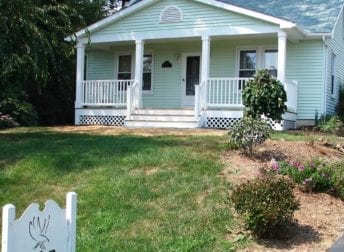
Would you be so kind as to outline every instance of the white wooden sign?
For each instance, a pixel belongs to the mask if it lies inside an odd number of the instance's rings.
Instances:
[[[27,252],[31,251],[44,252],[75,252],[76,242],[76,215],[77,195],[73,192],[69,192],[66,197],[66,209],[60,208],[56,202],[52,200],[48,200],[43,211],[39,211],[39,204],[35,203],[30,205],[19,219],[15,220],[15,206],[11,204],[5,205],[3,208],[2,227],[2,252]]]

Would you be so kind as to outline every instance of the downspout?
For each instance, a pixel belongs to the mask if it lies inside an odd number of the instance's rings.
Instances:
[[[322,108],[322,114],[325,115],[326,115],[327,107],[327,79],[328,71],[327,66],[328,68],[327,59],[327,50],[326,39],[325,34],[323,37],[322,35],[323,47],[323,75],[322,73],[323,79],[323,91]]]

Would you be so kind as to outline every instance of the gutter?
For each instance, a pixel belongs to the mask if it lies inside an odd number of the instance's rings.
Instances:
[[[326,115],[327,107],[327,81],[328,77],[327,64],[327,51],[326,36],[324,35],[322,36],[323,46],[323,75],[322,73],[323,79],[323,90],[322,111],[323,109],[322,114],[325,115]]]

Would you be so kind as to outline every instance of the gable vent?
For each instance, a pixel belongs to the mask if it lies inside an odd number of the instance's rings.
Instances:
[[[161,12],[160,17],[160,23],[181,22],[180,21],[184,20],[183,19],[183,14],[181,10],[176,6],[168,6]]]

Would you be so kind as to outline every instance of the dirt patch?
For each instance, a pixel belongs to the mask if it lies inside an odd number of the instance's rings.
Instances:
[[[323,193],[315,194],[308,194],[295,189],[295,194],[300,203],[300,209],[295,212],[296,223],[289,227],[289,231],[285,240],[258,240],[242,251],[326,251],[344,232],[344,202],[329,195]],[[343,153],[329,146],[325,146],[321,143],[314,142],[292,141],[267,141],[256,149],[256,155],[251,158],[236,152],[231,151],[224,154],[223,161],[226,165],[222,173],[225,179],[229,181],[233,184],[239,184],[254,178],[260,174],[260,168],[265,167],[270,163],[271,159],[293,161],[301,161],[305,162],[318,157],[327,160],[337,160],[343,157]]]
[[[171,135],[183,136],[200,135],[214,135],[221,136],[227,134],[228,132],[224,130],[206,129],[202,128],[192,129],[174,129],[154,128],[150,128],[144,129],[140,128],[136,129],[131,129],[122,127],[110,126],[101,126],[95,125],[97,126],[68,126],[46,127],[45,129],[56,132],[81,133],[103,135],[133,135],[148,136]]]

